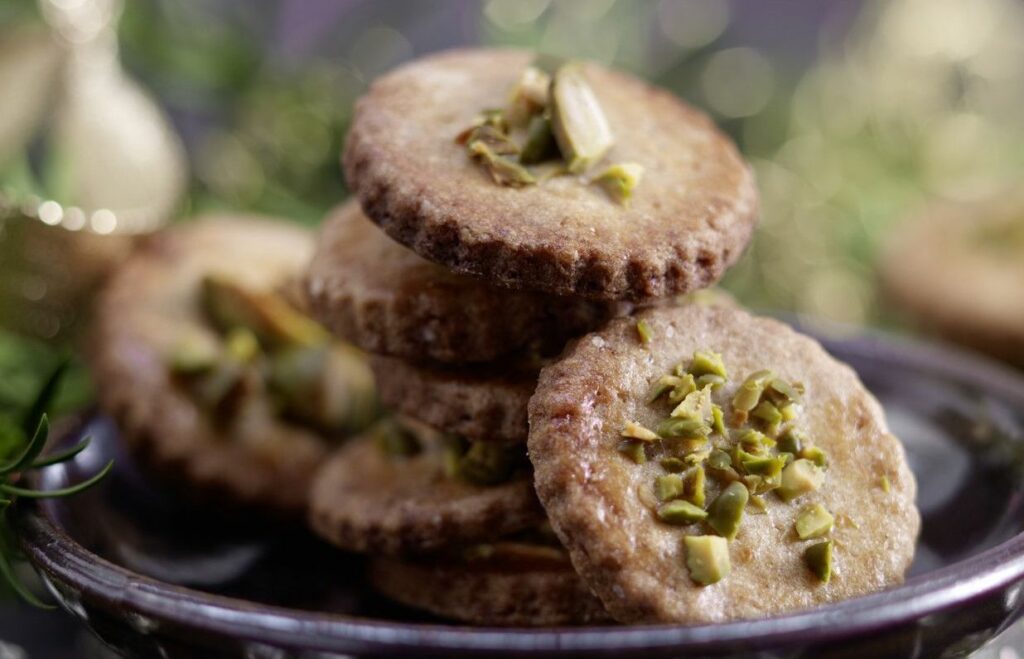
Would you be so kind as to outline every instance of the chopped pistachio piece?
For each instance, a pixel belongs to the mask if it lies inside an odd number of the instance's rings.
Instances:
[[[833,561],[833,542],[830,540],[808,546],[803,555],[804,562],[811,571],[821,582],[825,584],[829,583],[832,571]]]
[[[648,402],[653,403],[667,393],[671,391],[675,388],[683,384],[683,379],[674,375],[663,375],[653,385],[648,395]]]
[[[759,495],[751,495],[748,502],[748,508],[752,509],[757,514],[765,514],[767,511],[767,503],[763,496]]]
[[[682,476],[678,474],[671,473],[659,476],[655,479],[654,490],[655,494],[659,501],[666,501],[678,498],[683,494],[684,488]]]
[[[729,377],[721,354],[708,350],[698,350],[694,352],[688,371],[696,377],[708,374],[715,375],[725,378]]]
[[[501,155],[518,155],[520,151],[519,145],[514,141],[505,133],[493,126],[489,125],[485,125],[474,128],[468,136],[467,143],[472,154],[473,144],[477,142],[481,142],[487,145],[494,154]]]
[[[258,339],[252,331],[243,327],[236,327],[229,331],[225,339],[225,343],[226,351],[229,357],[239,362],[244,363],[252,361],[259,356],[260,350]]]
[[[508,447],[493,442],[481,441],[475,441],[470,443],[468,450],[462,455],[457,468],[457,476],[470,483],[478,485],[493,485],[506,481],[511,475],[515,468],[515,463]]]
[[[645,319],[641,319],[637,321],[636,327],[637,333],[642,344],[648,345],[653,337],[652,329]]]
[[[534,66],[529,66],[524,70],[512,91],[508,108],[505,115],[511,127],[517,127],[526,126],[534,116],[543,112],[548,104],[548,95],[551,79],[549,74]]]
[[[802,450],[804,439],[802,433],[795,429],[790,428],[783,432],[777,441],[778,451],[788,453],[794,456],[799,456]]]
[[[657,440],[659,435],[643,426],[637,422],[633,421],[627,421],[624,426],[621,432],[622,437],[635,439],[648,442]]]
[[[798,535],[801,540],[823,537],[830,533],[834,524],[834,518],[821,504],[813,504],[800,512],[795,523],[795,529]]]
[[[713,389],[717,389],[723,386],[728,380],[724,377],[719,375],[708,373],[709,374],[704,374],[696,378],[696,383],[699,388],[709,387]]]
[[[213,341],[204,341],[197,337],[189,337],[179,342],[172,351],[168,359],[170,368],[173,373],[186,376],[195,375],[210,371],[215,368],[220,357],[218,349]]]
[[[750,428],[746,428],[739,432],[737,447],[751,454],[758,455],[774,444],[773,440],[757,430]]]
[[[660,506],[657,510],[657,516],[660,521],[672,525],[687,525],[702,521],[708,517],[708,513],[701,508],[687,501],[679,499],[675,499]]]
[[[882,474],[879,481],[881,489],[886,493],[889,493],[891,490],[891,484],[889,479],[886,474]]]
[[[679,376],[674,376],[679,380],[669,393],[668,400],[673,405],[677,404],[683,400],[689,395],[696,391],[697,387],[694,379],[692,375],[687,372]]]
[[[677,438],[680,439],[705,439],[710,432],[710,428],[701,419],[677,418],[668,418],[661,422],[657,428],[657,432],[660,437],[667,439]]]
[[[562,66],[555,72],[550,90],[549,102],[551,111],[552,129],[563,157],[571,173],[580,174],[603,157],[614,142],[611,130],[597,97],[591,88],[581,67],[570,63]]]
[[[690,393],[675,407],[671,413],[671,417],[676,418],[697,421],[704,425],[710,424],[713,419],[713,413],[710,390],[708,389],[700,389]]]
[[[768,370],[763,370],[751,374],[741,385],[736,392],[733,398],[732,404],[735,411],[748,413],[755,408],[760,401],[761,397],[768,382],[773,376],[772,372]]]
[[[782,415],[783,422],[795,420],[799,414],[800,409],[800,405],[796,403],[788,403],[790,404],[785,404],[780,408],[780,412]]]
[[[559,153],[551,128],[550,121],[546,116],[538,115],[530,119],[526,139],[519,156],[520,163],[527,165],[537,164],[558,157]]]
[[[827,467],[828,462],[826,452],[822,449],[818,447],[805,445],[800,452],[800,457],[809,460],[819,467],[823,468]]]
[[[688,470],[683,478],[683,489],[681,497],[697,506],[703,507],[705,504],[705,495],[706,479],[705,472],[702,466],[698,465]]]
[[[825,474],[819,467],[809,460],[805,459],[798,459],[786,466],[782,473],[782,482],[776,492],[783,501],[790,501],[819,488],[823,483]]]
[[[798,403],[800,401],[801,395],[795,387],[781,378],[774,378],[770,383],[766,391],[771,399],[778,405]]]
[[[715,433],[726,438],[727,432],[724,421],[724,414],[722,409],[718,404],[712,404],[712,428]]]
[[[685,461],[679,458],[670,456],[661,459],[660,464],[667,472],[674,473],[681,473],[688,467]]]
[[[392,419],[385,419],[377,424],[373,429],[373,438],[379,449],[387,455],[394,456],[406,457],[418,454],[422,448],[418,439],[414,434]]]
[[[628,439],[620,442],[617,448],[618,451],[638,465],[646,463],[646,455],[643,442],[638,440]]]
[[[728,543],[724,538],[713,536],[685,536],[684,541],[686,552],[686,562],[691,578],[697,583],[705,586],[713,584],[727,577],[731,571]]]
[[[596,184],[604,190],[612,200],[624,206],[628,206],[635,189],[639,184],[643,174],[644,168],[636,163],[617,163],[607,168],[591,181]]]
[[[710,468],[722,470],[730,468],[732,464],[731,458],[727,452],[720,449],[716,449],[711,452],[707,463]]]
[[[767,401],[761,401],[750,414],[762,422],[766,432],[770,435],[776,434],[782,421],[782,414],[775,405]]]
[[[251,330],[262,344],[268,347],[279,347],[295,345],[317,345],[327,343],[330,337],[323,327],[290,305],[283,297],[271,292],[251,290],[229,278],[218,275],[209,275],[203,278],[201,295],[203,307],[210,320],[222,331],[227,332],[237,327],[242,327]]]
[[[535,184],[536,180],[525,167],[497,153],[485,142],[481,140],[475,140],[468,145],[470,156],[488,172],[495,183],[510,187],[522,187]]]
[[[709,506],[707,522],[718,534],[729,540],[735,539],[739,529],[744,509],[749,499],[749,493],[746,487],[740,482],[734,482],[724,489]]]
[[[760,457],[744,460],[741,465],[746,473],[761,476],[767,479],[772,479],[780,475],[786,463],[785,459],[780,456],[775,456],[771,457]]]

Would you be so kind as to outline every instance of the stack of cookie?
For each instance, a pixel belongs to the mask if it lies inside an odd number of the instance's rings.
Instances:
[[[510,49],[447,52],[409,64],[378,80],[359,103],[343,157],[348,182],[358,200],[331,213],[305,278],[311,313],[332,332],[370,352],[381,398],[392,416],[340,448],[318,473],[310,497],[310,519],[316,532],[344,549],[372,554],[371,582],[396,601],[446,617],[482,624],[537,625],[659,621],[696,622],[770,613],[874,590],[899,580],[911,556],[917,525],[913,479],[877,405],[849,369],[831,360],[812,340],[733,307],[675,302],[679,296],[711,286],[742,253],[756,224],[757,196],[751,172],[730,141],[707,118],[668,93],[595,64],[537,62],[531,54]],[[851,561],[875,566],[831,581],[833,536]],[[839,511],[852,525],[833,530],[831,511]],[[785,535],[795,522],[799,539]]]
[[[406,66],[378,81],[360,102],[343,158],[348,180],[359,200],[339,207],[327,218],[306,279],[311,313],[337,335],[370,352],[381,399],[395,416],[338,451],[317,477],[311,496],[311,521],[318,533],[345,549],[380,555],[373,571],[375,585],[398,600],[450,617],[491,624],[572,624],[605,618],[603,607],[578,580],[537,499],[527,453],[527,409],[541,366],[561,352],[568,340],[586,334],[640,304],[666,299],[712,284],[742,251],[755,223],[756,195],[750,173],[732,146],[708,120],[673,97],[622,74],[588,64],[585,73],[617,138],[603,159],[647,162],[650,170],[627,206],[580,173],[520,187],[502,186],[457,137],[466,128],[483,126],[479,112],[523,92],[521,81],[532,72],[530,54],[510,51],[468,51],[443,54]]]

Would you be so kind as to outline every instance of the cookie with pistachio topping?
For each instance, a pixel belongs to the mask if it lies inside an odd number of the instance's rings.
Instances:
[[[375,558],[370,564],[370,581],[374,588],[390,599],[446,618],[479,625],[504,626],[556,626],[593,624],[611,621],[601,603],[578,577],[562,547],[515,540],[501,540],[495,543],[470,546],[441,557],[431,556],[414,559]]]
[[[357,203],[351,202],[334,210],[327,219],[306,277],[306,283],[312,311],[331,330],[371,352],[415,360],[428,359],[446,363],[490,361],[529,345],[562,345],[570,337],[591,331],[617,312],[622,305],[498,288],[484,279],[456,274],[440,265],[428,261],[389,238],[362,214]]]
[[[528,360],[508,360],[470,368],[423,364],[400,359],[372,355],[369,360],[376,377],[381,400],[389,409],[437,428],[442,428],[475,440],[510,443],[525,443],[527,436],[527,405],[536,385],[540,365]]]
[[[317,534],[346,550],[394,555],[431,551],[477,542],[484,542],[534,526],[543,521],[543,512],[536,498],[523,446],[506,446],[492,442],[472,442],[458,436],[443,434],[405,418],[386,420],[344,446],[320,469],[312,488],[309,521]]]
[[[909,220],[906,225],[898,229],[882,262],[882,281],[893,305],[916,321],[923,329],[1020,366],[1024,366],[1024,263],[1024,193],[1014,192],[979,202],[935,204]]]
[[[90,354],[100,405],[115,418],[129,447],[151,467],[188,492],[213,499],[294,513],[304,510],[312,474],[337,440],[370,424],[377,411],[372,373],[361,354],[351,347],[331,340],[328,332],[297,308],[288,291],[312,252],[311,236],[299,228],[265,219],[231,216],[211,216],[180,225],[151,238],[114,273],[98,304]]]
[[[625,622],[668,622],[699,623],[759,617],[861,595],[899,583],[912,558],[920,521],[914,502],[916,486],[899,441],[888,431],[882,409],[850,368],[832,359],[818,343],[778,322],[731,307],[692,305],[657,308],[617,321],[571,345],[559,361],[543,369],[529,409],[529,449],[539,497],[579,573],[616,619]]]
[[[358,104],[343,156],[346,179],[368,215],[391,236],[426,258],[506,287],[609,300],[641,300],[683,293],[711,285],[742,254],[757,220],[758,199],[752,175],[730,140],[705,116],[668,93],[626,74],[591,63],[543,63],[524,50],[453,50],[410,63],[377,80]]]

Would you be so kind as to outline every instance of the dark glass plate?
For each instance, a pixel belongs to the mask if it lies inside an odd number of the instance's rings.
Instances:
[[[978,647],[1021,615],[1024,551],[1021,468],[1024,463],[1024,377],[956,351],[873,336],[822,339],[832,354],[852,365],[885,406],[893,431],[904,440],[917,481],[924,526],[909,580],[902,586],[877,594],[790,615],[718,625],[542,629],[485,629],[456,626],[386,603],[364,585],[362,559],[330,549],[299,528],[225,519],[186,505],[146,481],[119,446],[114,425],[102,416],[88,416],[65,434],[66,443],[91,433],[96,443],[71,466],[50,468],[39,480],[43,488],[56,488],[75,481],[116,456],[116,473],[98,489],[74,499],[19,506],[14,517],[23,533],[25,550],[65,608],[88,623],[106,642],[129,655],[145,657],[325,657],[352,654],[503,654],[648,656],[867,657],[957,657]]]

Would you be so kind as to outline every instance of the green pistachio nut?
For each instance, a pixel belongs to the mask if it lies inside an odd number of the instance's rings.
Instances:
[[[722,408],[716,404],[712,404],[712,429],[714,433],[723,437],[727,437],[728,436],[724,421],[724,414]]]
[[[705,471],[702,466],[698,465],[689,469],[683,478],[683,485],[682,498],[702,508],[705,504],[706,478]]]
[[[805,563],[812,573],[816,576],[818,580],[824,584],[828,584],[830,580],[833,566],[833,542],[830,540],[808,546],[804,552],[803,557]]]
[[[684,541],[686,552],[686,562],[689,573],[694,582],[705,586],[713,584],[729,576],[731,569],[728,544],[724,538],[713,536],[685,536]]]
[[[628,206],[635,190],[639,184],[645,168],[636,163],[617,163],[604,170],[591,181],[601,187],[612,200],[624,206]]]
[[[330,337],[323,327],[296,309],[282,297],[273,292],[252,290],[227,277],[216,275],[208,275],[202,280],[201,296],[203,307],[210,320],[224,333],[238,327],[245,328],[253,332],[262,346],[271,349],[293,346],[321,345],[328,342]]]
[[[749,498],[749,493],[746,487],[740,482],[734,482],[724,489],[709,506],[707,522],[718,534],[729,540],[734,539],[738,532],[742,519],[743,512]]]
[[[798,536],[801,540],[823,537],[830,533],[834,524],[834,517],[821,504],[813,504],[800,512],[794,526]]]
[[[750,414],[750,416],[759,420],[764,428],[766,433],[770,435],[776,434],[782,421],[782,414],[775,405],[767,401],[761,401]]]
[[[695,377],[707,375],[712,375],[727,379],[728,377],[727,371],[721,354],[708,350],[698,350],[694,352],[688,371]]]
[[[680,473],[686,470],[687,464],[685,461],[677,457],[669,456],[670,457],[665,457],[660,460],[660,464],[668,473]]]
[[[562,155],[571,173],[578,174],[585,171],[605,155],[614,142],[611,129],[596,95],[588,82],[581,66],[570,63],[562,66],[554,73],[549,99],[553,132]]]
[[[649,344],[653,336],[653,332],[649,324],[645,319],[639,319],[636,324],[636,328],[639,339],[642,344],[645,345]]]
[[[626,439],[618,443],[617,450],[626,457],[636,464],[644,464],[646,461],[646,455],[643,442],[639,440],[630,439]]]
[[[788,428],[779,437],[777,441],[777,447],[780,452],[787,453],[796,456],[800,456],[805,440],[802,432],[792,428]]]
[[[708,513],[701,508],[685,500],[678,499],[662,504],[657,510],[657,516],[659,520],[667,524],[674,525],[687,525],[702,521],[708,516]]]
[[[495,183],[503,186],[517,188],[535,184],[536,180],[526,168],[505,156],[498,154],[487,144],[479,139],[469,143],[467,148],[471,158],[487,171]]]
[[[187,336],[178,342],[171,352],[167,360],[172,373],[183,376],[192,376],[208,372],[214,369],[221,357],[216,341],[207,340],[199,336]]]
[[[683,479],[680,474],[669,473],[671,474],[660,475],[655,479],[654,488],[654,493],[658,500],[663,502],[680,497],[683,493],[684,489]]]
[[[657,429],[657,433],[661,438],[670,439],[706,439],[711,429],[703,421],[698,419],[678,418],[668,418],[661,422]]]
[[[513,447],[508,447],[494,442],[476,441],[470,443],[468,450],[462,456],[458,464],[457,474],[460,478],[475,485],[486,486],[499,484],[508,480],[515,470],[516,462],[512,453]]]
[[[798,459],[787,465],[782,472],[781,486],[775,490],[777,495],[784,501],[791,501],[803,495],[821,488],[825,475],[821,468],[809,460],[805,459]]]
[[[805,445],[800,452],[800,457],[809,460],[819,467],[826,468],[828,464],[827,454],[824,450],[818,447],[814,446]]]
[[[742,413],[748,413],[756,407],[760,401],[765,388],[773,376],[772,372],[768,370],[762,370],[752,374],[743,382],[734,395],[732,402],[733,409]]]
[[[541,163],[558,157],[559,153],[551,127],[549,118],[542,115],[538,115],[531,118],[528,128],[526,140],[518,158],[521,164],[530,165]]]

